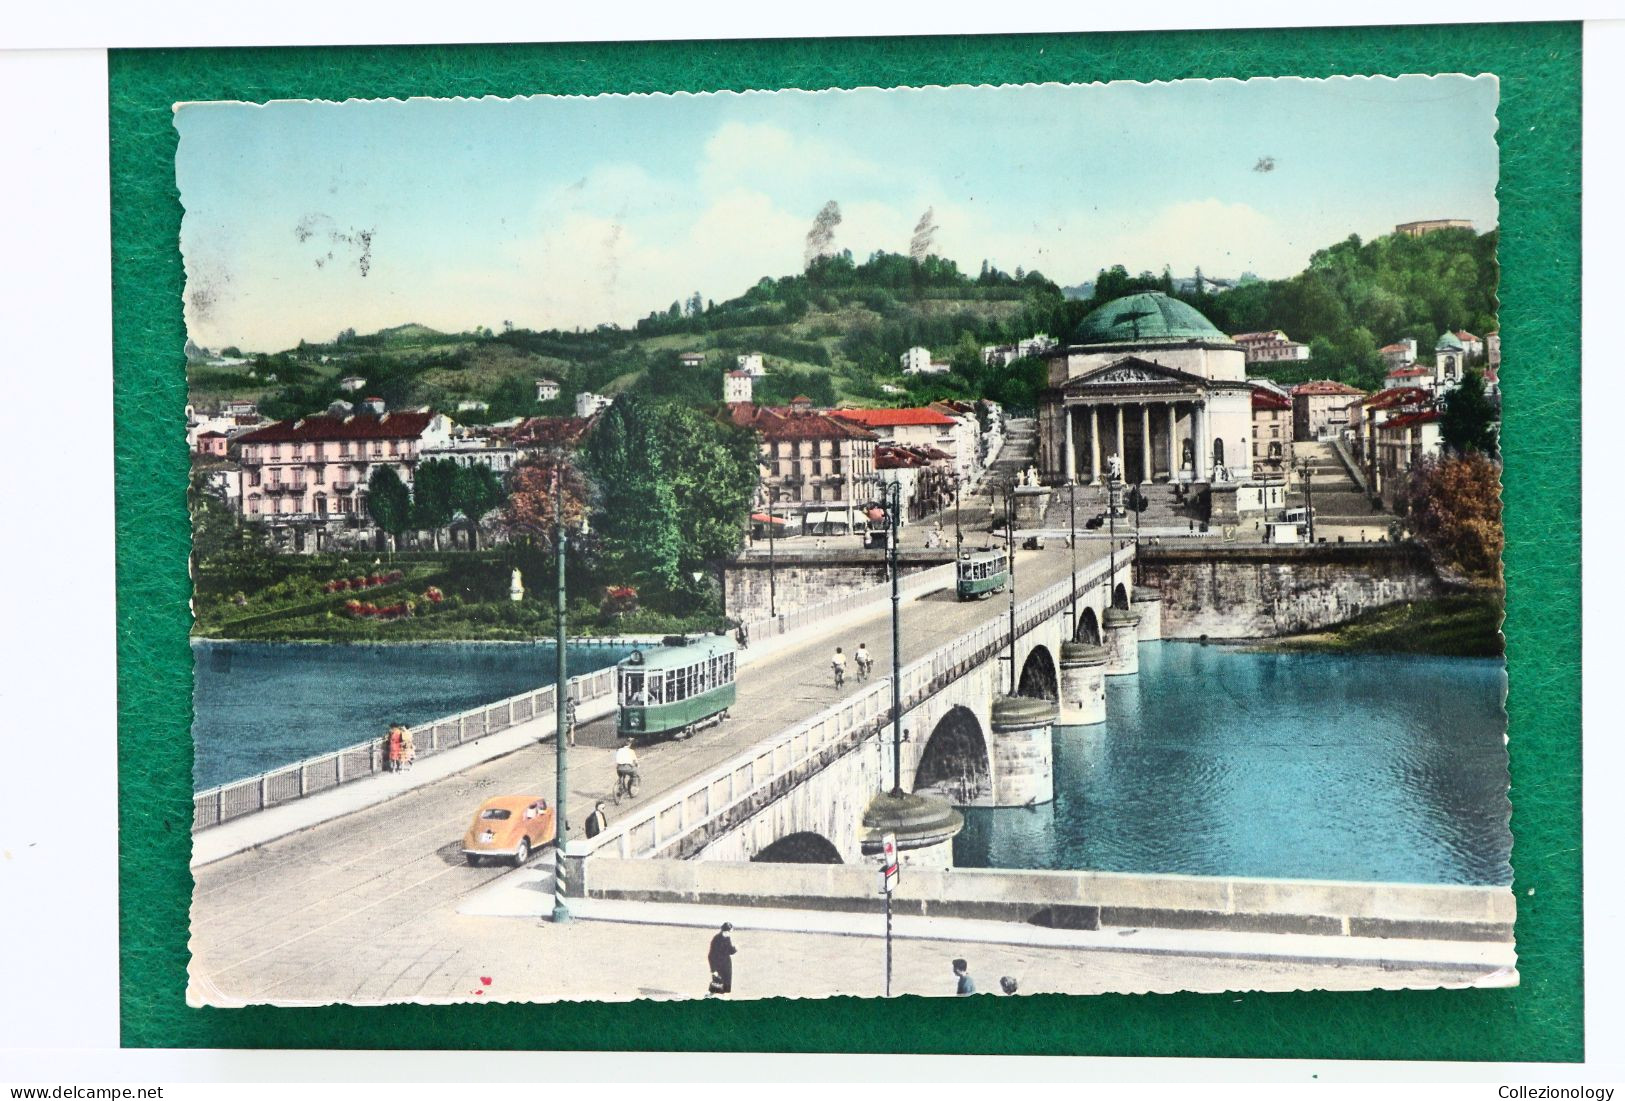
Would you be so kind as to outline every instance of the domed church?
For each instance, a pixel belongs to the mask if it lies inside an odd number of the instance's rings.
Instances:
[[[1124,479],[1141,483],[1163,482],[1233,484],[1250,479],[1252,389],[1245,378],[1245,351],[1192,306],[1160,292],[1143,292],[1112,300],[1086,315],[1070,342],[1047,353],[1049,388],[1039,397],[1040,471],[1047,485],[1103,482],[1115,455]]]

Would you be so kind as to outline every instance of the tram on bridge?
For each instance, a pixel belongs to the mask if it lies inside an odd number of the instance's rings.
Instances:
[[[618,732],[621,737],[634,739],[685,738],[699,730],[727,719],[736,698],[736,649],[733,641],[725,636],[708,636],[693,640],[675,637],[661,646],[635,650],[617,664]]]
[[[957,595],[960,600],[984,599],[993,593],[1003,591],[1009,582],[1010,573],[1009,552],[1006,548],[976,552],[968,552],[962,555],[957,564]]]

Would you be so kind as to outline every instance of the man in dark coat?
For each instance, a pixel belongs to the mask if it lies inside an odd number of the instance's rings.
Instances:
[[[596,836],[607,827],[607,816],[605,812],[605,804],[600,800],[587,820],[585,826],[585,836],[590,839]]]
[[[731,957],[738,951],[731,941],[732,923],[723,923],[718,933],[711,939],[708,952],[708,964],[711,972],[720,982],[720,990],[713,984],[713,992],[723,994],[731,993],[732,965]]]

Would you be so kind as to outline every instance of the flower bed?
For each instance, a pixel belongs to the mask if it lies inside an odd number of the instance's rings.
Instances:
[[[340,578],[328,581],[322,587],[323,591],[329,593],[345,591],[359,591],[401,581],[405,576],[404,571],[397,569],[386,572],[348,578]]]
[[[413,615],[415,608],[414,601],[404,600],[393,604],[381,606],[370,602],[363,602],[354,598],[345,601],[344,612],[352,618],[396,619],[409,617]]]

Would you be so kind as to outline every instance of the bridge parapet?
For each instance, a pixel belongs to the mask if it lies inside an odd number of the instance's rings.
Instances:
[[[850,696],[746,750],[702,774],[659,795],[593,839],[578,843],[582,859],[599,854],[621,858],[693,858],[713,841],[748,821],[810,778],[872,741],[884,738],[884,729],[892,722],[890,678],[880,678],[862,692]],[[1010,623],[1004,614],[993,618],[901,670],[901,703],[905,715],[933,694],[992,659],[1010,644]],[[1069,606],[1073,589],[1068,577],[1016,605],[1016,636],[1033,631]],[[1108,563],[1098,560],[1081,570],[1080,594],[1114,583]],[[1117,559],[1118,577],[1133,569],[1133,552],[1125,550]],[[856,835],[856,820],[847,832]]]

